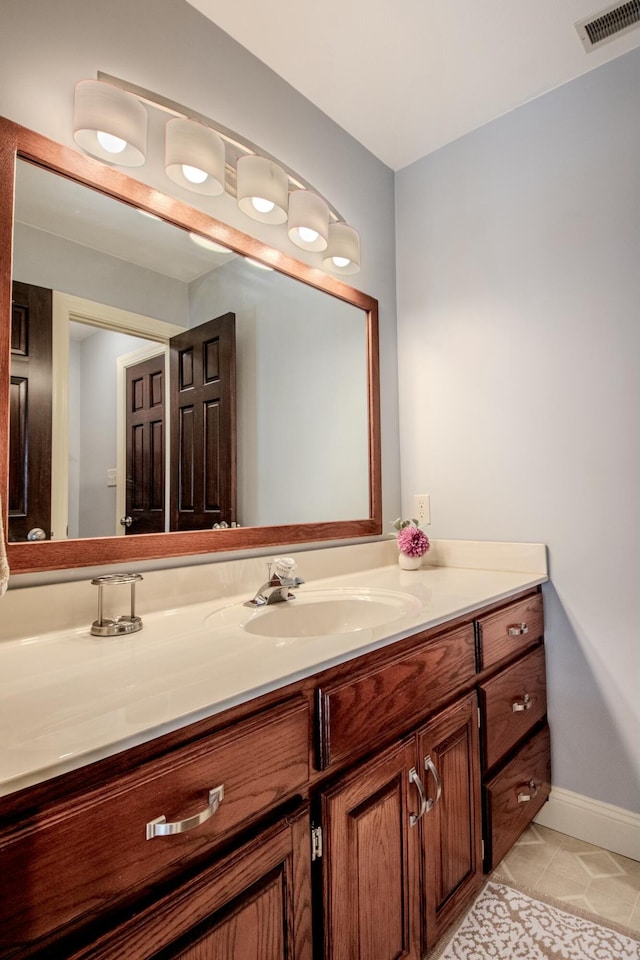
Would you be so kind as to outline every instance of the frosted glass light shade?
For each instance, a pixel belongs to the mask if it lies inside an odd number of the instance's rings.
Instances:
[[[287,220],[288,202],[288,179],[286,173],[275,163],[269,159],[254,155],[246,155],[237,160],[237,198],[240,209],[246,214],[256,220],[267,223],[280,224]]]
[[[145,162],[147,134],[147,111],[135,96],[110,84],[101,81],[85,80],[77,83],[75,88],[73,134],[75,142],[85,151],[98,158],[122,166],[140,166]]]
[[[288,234],[291,241],[300,248],[312,251],[321,251],[326,250],[329,225],[329,213],[327,205],[323,199],[307,190],[302,189],[291,192],[289,199],[289,223]]]
[[[165,130],[165,167],[167,175],[171,180],[186,189],[204,195],[220,195],[225,189],[225,150],[223,140],[215,131],[201,123],[184,118],[175,118],[168,121]]]
[[[360,266],[360,241],[358,232],[344,222],[338,222],[329,225],[328,245],[324,255],[323,262],[324,266],[332,272],[345,275],[358,273]]]

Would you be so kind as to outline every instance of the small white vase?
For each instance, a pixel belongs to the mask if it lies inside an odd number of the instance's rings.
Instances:
[[[415,557],[409,556],[400,551],[398,555],[398,562],[401,569],[408,570],[416,570],[420,568],[422,563],[422,557]]]

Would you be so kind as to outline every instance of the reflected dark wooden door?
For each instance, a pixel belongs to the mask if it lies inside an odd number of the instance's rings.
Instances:
[[[236,394],[235,361],[235,314],[228,313],[172,338],[171,345],[171,530],[202,530],[224,521],[230,525],[236,521]]]
[[[126,406],[127,412],[126,435],[126,516],[129,524],[125,528],[127,534],[159,533],[165,531],[165,357],[163,353],[127,368],[126,373]]]
[[[52,290],[19,282],[13,282],[12,294],[9,460],[8,540],[25,541],[32,530],[43,530],[47,540],[51,538],[52,355]]]

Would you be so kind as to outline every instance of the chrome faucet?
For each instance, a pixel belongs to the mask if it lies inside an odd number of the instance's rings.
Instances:
[[[291,576],[296,564],[292,558],[284,557],[279,557],[267,564],[269,578],[258,590],[251,600],[246,601],[245,605],[251,607],[263,606],[295,599],[295,595],[290,590],[298,587],[305,582],[303,578]]]

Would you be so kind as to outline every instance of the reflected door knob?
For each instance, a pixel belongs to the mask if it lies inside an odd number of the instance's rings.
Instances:
[[[43,529],[38,527],[33,527],[27,534],[27,541],[41,541],[47,539],[47,535]]]
[[[133,518],[130,516],[124,516],[120,518],[120,523],[122,526],[129,527],[131,526],[133,522]]]

